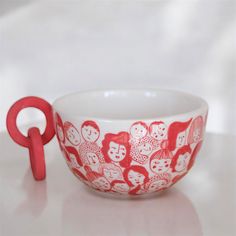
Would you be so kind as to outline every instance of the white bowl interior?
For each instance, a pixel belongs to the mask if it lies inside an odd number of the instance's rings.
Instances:
[[[169,90],[151,89],[140,90],[102,90],[83,92],[67,95],[56,100],[53,105],[55,110],[69,115],[107,119],[152,119],[152,118],[169,116],[178,115],[195,111],[207,105],[201,98],[188,94],[176,91]]]

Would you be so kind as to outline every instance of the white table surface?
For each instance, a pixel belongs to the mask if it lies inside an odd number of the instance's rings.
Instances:
[[[34,182],[29,167],[27,150],[15,144],[6,133],[2,132],[0,136],[0,146],[1,150],[0,167],[1,184],[0,219],[1,228],[0,235],[4,236],[39,235],[104,235],[128,235],[143,236],[147,235],[196,236],[202,235],[227,236],[236,235],[236,176],[235,172],[236,162],[236,137],[234,136],[208,133],[203,147],[191,172],[181,181],[164,194],[150,199],[128,200],[105,198],[97,195],[89,191],[68,171],[55,140],[46,146],[45,151],[47,166],[47,180],[40,182]]]

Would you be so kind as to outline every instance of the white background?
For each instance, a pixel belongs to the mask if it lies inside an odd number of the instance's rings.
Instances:
[[[190,92],[203,97],[207,100],[210,106],[209,120],[207,130],[211,132],[236,134],[236,105],[235,98],[236,88],[235,57],[236,51],[235,47],[236,9],[234,0],[211,0],[135,1],[106,1],[46,0],[0,0],[0,7],[0,123],[0,129],[4,131],[6,112],[14,101],[26,95],[34,95],[42,97],[51,102],[61,95],[79,90],[99,88],[148,87],[157,87],[174,88]],[[42,117],[39,112],[25,112],[19,120],[20,124],[31,122]]]

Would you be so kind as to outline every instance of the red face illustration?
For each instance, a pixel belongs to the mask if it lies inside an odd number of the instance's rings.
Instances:
[[[175,170],[178,172],[181,172],[187,169],[188,164],[190,159],[190,154],[188,153],[184,153],[186,154],[180,154],[178,158],[175,166]]]
[[[148,189],[150,193],[151,192],[154,192],[164,188],[167,187],[167,181],[165,180],[157,180],[155,181],[154,181],[150,184]]]
[[[144,175],[140,173],[133,170],[130,170],[128,174],[128,179],[132,184],[133,186],[142,185],[144,183],[145,177]]]
[[[186,132],[184,131],[179,133],[178,134],[176,140],[176,148],[179,148],[184,146],[186,142]]]
[[[140,139],[146,136],[148,131],[147,130],[146,125],[141,123],[142,122],[136,122],[138,123],[134,123],[131,128],[130,131],[130,135],[131,133],[132,138],[136,139]]]
[[[85,140],[89,142],[96,142],[99,137],[99,131],[93,127],[89,125],[84,125],[82,128],[82,135]]]
[[[79,133],[76,128],[72,125],[71,125],[67,127],[66,130],[66,136],[69,142],[74,145],[76,146],[79,145],[81,140],[80,141],[80,137]]]
[[[99,177],[92,182],[95,187],[101,190],[105,190],[103,191],[109,190],[111,186],[110,185],[110,184],[106,178],[104,177]]]
[[[148,156],[152,151],[152,145],[150,143],[146,142],[147,143],[142,143],[141,145],[137,146],[138,149],[140,154],[143,155]]]
[[[166,139],[167,135],[167,126],[163,123],[158,123],[160,124],[155,124],[151,125],[151,129],[150,136],[159,141],[162,140]]]
[[[97,155],[95,154],[97,153],[89,152],[85,155],[87,156],[87,160],[89,165],[98,165],[99,163],[99,159]]]
[[[64,135],[63,129],[60,125],[56,124],[56,128],[59,140],[62,142],[63,142],[65,138]]]
[[[123,160],[125,158],[126,154],[127,151],[125,146],[123,145],[118,144],[118,143],[111,141],[109,144],[108,156],[109,156],[111,160],[115,162],[119,162]]]
[[[114,180],[120,179],[121,178],[121,174],[119,170],[115,169],[109,168],[104,167],[103,170],[104,176],[111,182]]]
[[[150,165],[151,170],[155,173],[163,173],[169,170],[171,161],[171,159],[169,158],[162,159],[154,158],[155,159],[151,160]]]

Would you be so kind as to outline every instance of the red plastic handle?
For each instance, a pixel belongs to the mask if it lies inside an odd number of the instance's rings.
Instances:
[[[9,110],[7,116],[7,128],[10,135],[14,141],[20,145],[29,149],[31,167],[33,175],[36,180],[41,180],[45,179],[46,175],[46,171],[44,155],[44,150],[43,145],[47,144],[54,136],[55,132],[53,124],[53,117],[52,106],[46,101],[40,98],[29,96],[31,97],[26,97],[19,100],[15,103],[12,106]],[[40,110],[44,113],[46,120],[46,128],[43,134],[41,136],[39,129],[35,127],[30,128],[28,131],[28,136],[24,136],[19,130],[17,126],[17,117],[20,111],[29,107],[36,108]]]

